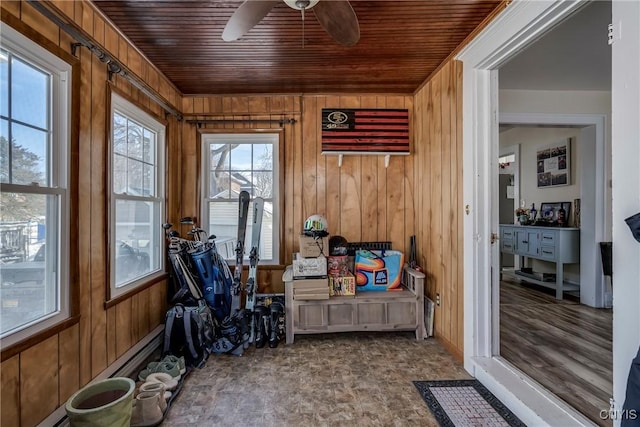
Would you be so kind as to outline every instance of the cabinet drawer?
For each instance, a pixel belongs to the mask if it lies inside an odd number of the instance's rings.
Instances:
[[[511,228],[502,228],[500,238],[503,240],[512,240],[515,234],[513,229]]]
[[[539,242],[543,245],[555,245],[556,238],[556,234],[555,232],[547,231],[543,231],[541,237],[541,242]]]
[[[504,252],[513,253],[514,251],[514,245],[512,240],[502,240],[501,243],[501,251]]]
[[[541,246],[540,250],[540,254],[539,254],[541,259],[551,260],[555,260],[556,256],[556,248],[553,246]]]

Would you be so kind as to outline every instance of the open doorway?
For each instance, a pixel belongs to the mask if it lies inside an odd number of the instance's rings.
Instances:
[[[502,196],[504,175],[498,171],[498,220],[500,224],[500,280],[494,281],[495,319],[499,318],[493,347],[504,360],[596,423],[610,426],[610,421],[603,421],[599,411],[607,408],[612,394],[612,310],[604,307],[610,306],[610,289],[606,289],[599,256],[599,241],[610,240],[610,194],[607,186],[611,153],[606,149],[609,139],[607,121],[610,116],[611,54],[602,33],[611,17],[611,4],[605,1],[588,4],[499,69],[500,154],[515,144],[521,148],[518,167],[520,178],[518,206],[527,210],[524,216],[511,215],[511,221],[507,222],[506,206],[513,209],[513,201]]]
[[[514,2],[479,34],[472,44],[464,48],[456,58],[463,62],[463,167],[463,202],[467,209],[464,219],[464,368],[478,379],[526,423],[532,425],[590,425],[591,421],[497,356],[494,347],[493,308],[495,304],[492,293],[499,248],[494,238],[498,231],[496,206],[497,179],[493,180],[498,160],[498,69],[507,61],[586,4],[555,0],[548,2]],[[639,342],[637,331],[627,326],[639,322],[640,288],[636,285],[640,273],[640,263],[627,262],[640,256],[640,247],[626,227],[624,219],[637,212],[639,200],[637,191],[640,175],[637,167],[640,102],[633,94],[638,93],[640,8],[640,3],[613,0],[613,27],[611,100],[612,113],[606,127],[611,130],[606,156],[611,159],[612,184],[607,182],[606,186],[612,193],[612,216],[607,223],[607,230],[612,222],[613,268],[616,278],[613,288],[614,321],[613,358],[613,399],[610,412],[602,413],[620,422],[630,364],[635,356]],[[558,105],[567,102],[559,95],[555,100]],[[574,102],[576,109],[583,106]]]

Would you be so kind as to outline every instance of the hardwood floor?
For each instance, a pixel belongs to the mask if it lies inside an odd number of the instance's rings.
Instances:
[[[599,411],[609,408],[609,399],[612,395],[612,309],[597,309],[583,305],[573,299],[555,300],[553,290],[532,285],[504,280],[500,282],[500,355],[569,404],[601,426],[610,426],[612,422],[600,420]]]

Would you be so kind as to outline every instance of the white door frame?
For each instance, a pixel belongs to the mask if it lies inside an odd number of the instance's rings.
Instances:
[[[624,402],[627,379],[632,360],[638,351],[640,343],[640,288],[639,284],[640,270],[640,243],[633,238],[629,229],[625,224],[624,219],[640,211],[640,142],[640,82],[638,78],[640,74],[640,2],[613,0],[614,42],[612,48],[612,211],[613,270],[614,274],[613,297],[614,312],[613,319],[613,388],[616,409],[621,410]],[[617,412],[618,418],[623,413]],[[618,419],[614,425],[619,425]]]
[[[527,425],[591,425],[589,420],[507,363],[493,355],[492,302],[492,276],[491,261],[498,255],[498,245],[492,245],[490,235],[495,231],[491,216],[495,210],[495,198],[491,197],[497,185],[494,178],[498,157],[498,91],[497,70],[502,64],[586,3],[584,2],[552,1],[514,1],[456,56],[463,64],[463,171],[463,203],[470,208],[464,219],[464,365],[466,370],[477,378],[522,419]]]

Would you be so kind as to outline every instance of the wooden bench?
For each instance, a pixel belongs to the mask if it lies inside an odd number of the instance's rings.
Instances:
[[[424,274],[418,271],[405,266],[403,273],[403,285],[401,291],[357,291],[355,296],[335,296],[325,300],[309,300],[293,299],[293,281],[285,281],[286,315],[286,344],[293,344],[295,334],[309,334],[362,331],[415,331],[416,340],[424,340],[426,333],[424,319]]]

